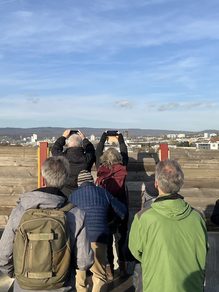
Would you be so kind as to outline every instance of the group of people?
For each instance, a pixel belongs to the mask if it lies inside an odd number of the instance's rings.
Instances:
[[[45,180],[45,186],[22,195],[16,207],[11,213],[0,242],[0,270],[11,277],[15,277],[14,286],[14,292],[41,291],[74,291],[85,292],[89,291],[88,274],[92,273],[92,292],[107,291],[107,282],[114,278],[114,261],[113,238],[118,237],[117,246],[119,272],[121,277],[127,276],[126,265],[128,260],[132,260],[136,266],[133,278],[135,291],[161,292],[199,292],[203,291],[205,277],[205,265],[208,246],[206,224],[201,214],[189,205],[179,193],[184,181],[184,176],[180,165],[174,160],[161,161],[156,166],[154,183],[145,183],[143,209],[136,214],[128,233],[129,209],[128,193],[126,185],[128,158],[127,146],[121,133],[117,132],[115,135],[118,141],[119,151],[112,147],[105,149],[105,144],[109,137],[107,131],[103,133],[96,149],[81,131],[65,130],[62,136],[57,139],[51,150],[52,156],[45,161],[42,167],[42,174]],[[91,173],[91,169],[95,162],[98,174],[95,180]]]

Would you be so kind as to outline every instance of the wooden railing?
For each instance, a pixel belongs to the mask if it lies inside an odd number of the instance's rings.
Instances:
[[[219,151],[214,151],[187,149],[174,149],[170,148],[169,154],[171,159],[177,159],[182,166],[185,176],[185,183],[181,193],[192,206],[204,212],[208,218],[209,218],[216,200],[219,199]],[[37,148],[32,147],[2,146],[0,149],[0,226],[4,227],[7,221],[8,216],[15,205],[21,193],[36,189],[38,185],[38,163]],[[129,153],[130,158],[128,166],[128,171],[127,184],[129,192],[130,202],[130,206],[133,214],[140,209],[141,201],[141,187],[143,182],[153,180],[155,165],[158,160],[158,154],[154,153]],[[209,229],[217,228],[208,221]],[[96,177],[96,170],[94,165],[92,172]]]

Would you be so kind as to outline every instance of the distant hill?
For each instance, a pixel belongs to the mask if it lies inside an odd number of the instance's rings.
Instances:
[[[37,134],[39,139],[53,137],[57,137],[61,136],[65,128],[59,127],[47,127],[25,128],[12,128],[9,127],[5,128],[0,128],[0,136],[6,136],[10,137],[19,138],[20,136],[25,137],[31,136],[33,133]],[[199,132],[169,130],[149,129],[141,129],[135,128],[137,129],[131,128],[133,129],[115,129],[123,133],[128,130],[128,136],[132,137],[149,136],[159,136],[168,134],[172,133],[176,133],[195,134]],[[85,133],[86,136],[91,136],[89,135],[94,134],[96,136],[101,136],[101,134],[107,129],[105,128],[96,128],[80,127],[76,129],[78,129]],[[210,133],[218,133],[219,131],[217,130],[205,130],[198,133],[202,133],[206,132]]]

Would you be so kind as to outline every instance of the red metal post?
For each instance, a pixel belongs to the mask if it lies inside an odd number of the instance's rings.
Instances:
[[[161,144],[160,143],[159,152],[159,157],[160,161],[161,161],[165,160],[169,158],[169,151],[168,144],[163,144],[165,143]]]
[[[45,186],[45,182],[43,178],[41,173],[41,169],[43,162],[47,159],[48,155],[48,142],[41,142],[39,143],[38,152],[38,187],[42,187]]]

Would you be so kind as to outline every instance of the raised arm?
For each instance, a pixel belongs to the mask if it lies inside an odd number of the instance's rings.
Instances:
[[[103,133],[98,144],[97,143],[96,152],[96,167],[98,168],[100,165],[100,158],[103,153],[104,147],[105,141],[106,143],[107,136],[106,132],[103,132]]]
[[[51,150],[52,155],[55,156],[61,155],[63,153],[63,149],[65,145],[67,137],[68,138],[70,134],[70,131],[72,130],[68,129],[64,131],[61,137],[58,138],[54,144]]]
[[[129,160],[127,147],[124,140],[123,135],[120,133],[119,132],[118,139],[120,150],[120,152],[122,156],[123,161],[123,165],[126,166],[128,165],[128,160]]]
[[[87,139],[83,133],[78,130],[78,135],[81,137],[82,141],[82,146],[84,150],[86,158],[88,168],[86,169],[90,172],[93,164],[96,160],[95,151],[95,149],[92,143]]]

